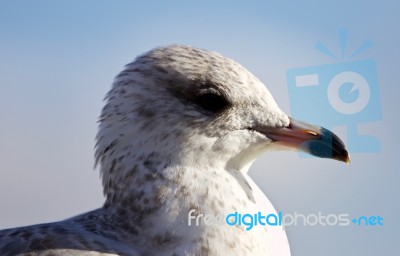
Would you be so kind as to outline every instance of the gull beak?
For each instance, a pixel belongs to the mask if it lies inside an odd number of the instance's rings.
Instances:
[[[259,127],[255,130],[263,134],[280,145],[298,150],[303,151],[317,157],[334,159],[342,162],[349,163],[350,159],[349,155],[342,140],[334,133],[324,128],[299,121],[290,118],[290,122],[289,126],[276,128],[266,127]]]

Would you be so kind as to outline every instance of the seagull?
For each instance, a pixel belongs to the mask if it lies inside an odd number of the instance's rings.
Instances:
[[[232,213],[277,213],[272,204],[247,173],[254,160],[264,151],[287,149],[296,149],[318,157],[333,159],[349,163],[349,155],[341,139],[327,129],[292,119],[280,109],[265,85],[251,73],[238,63],[215,52],[182,45],[170,45],[153,49],[138,57],[117,75],[111,88],[105,98],[105,104],[100,115],[98,133],[96,137],[95,158],[100,171],[105,199],[104,205],[98,209],[58,222],[8,229],[0,231],[0,255],[129,255],[134,256],[151,255],[258,255],[285,256],[290,255],[290,248],[285,231],[281,228],[259,225],[248,231],[244,226],[221,224],[207,225],[205,220],[190,224],[188,214],[217,216]]]

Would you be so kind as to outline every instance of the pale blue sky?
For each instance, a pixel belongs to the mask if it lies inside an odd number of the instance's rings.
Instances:
[[[240,63],[258,76],[268,87],[283,110],[290,113],[290,105],[285,72],[292,68],[335,63],[336,61],[315,50],[314,46],[319,39],[334,51],[339,53],[338,29],[345,28],[349,30],[348,49],[353,51],[368,37],[373,43],[372,47],[355,59],[373,59],[376,64],[383,118],[365,129],[380,138],[382,149],[378,154],[352,154],[352,164],[348,166],[334,161],[311,158],[302,158],[291,152],[264,154],[251,169],[251,174],[279,210],[290,213],[297,211],[303,213],[323,212],[328,213],[348,213],[352,215],[380,215],[384,217],[384,227],[361,227],[293,227],[287,229],[293,255],[394,255],[400,252],[398,240],[400,236],[398,221],[399,171],[400,159],[398,155],[399,133],[398,96],[400,92],[398,81],[400,53],[399,16],[400,4],[395,1],[313,1],[269,3],[265,1],[148,1],[144,4],[131,1],[0,1],[0,174],[0,228],[4,228],[60,220],[103,205],[103,199],[97,171],[93,171],[93,151],[97,117],[103,104],[102,100],[116,74],[136,56],[156,46],[174,43],[182,43],[218,51]]]

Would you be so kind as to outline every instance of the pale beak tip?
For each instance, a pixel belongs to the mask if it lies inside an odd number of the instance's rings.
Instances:
[[[350,155],[348,155],[346,160],[346,164],[349,166],[351,162],[351,160]]]

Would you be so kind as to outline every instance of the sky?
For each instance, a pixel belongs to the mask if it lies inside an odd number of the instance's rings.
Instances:
[[[340,136],[352,140],[352,134],[346,134],[347,124],[373,136],[379,143],[379,149],[370,153],[368,144],[360,150],[356,141],[349,149],[353,160],[350,165],[330,160],[305,157],[293,152],[269,152],[261,156],[251,168],[250,173],[278,210],[287,213],[299,213],[348,214],[352,216],[383,216],[383,226],[295,226],[286,228],[293,255],[394,255],[400,253],[398,216],[400,212],[398,204],[400,172],[398,151],[399,137],[399,93],[398,78],[400,62],[399,3],[395,1],[281,1],[274,3],[267,1],[147,1],[143,3],[131,1],[44,1],[0,1],[0,175],[0,229],[60,220],[100,207],[104,201],[98,170],[94,169],[94,140],[97,129],[97,119],[103,104],[103,99],[117,73],[138,55],[157,46],[175,43],[191,45],[219,52],[237,61],[257,76],[265,83],[282,109],[289,114],[297,114],[303,119],[327,126],[335,125],[336,112],[321,111],[328,101],[324,86],[309,99],[304,99],[289,87],[289,70],[311,67],[323,78],[327,67],[343,67],[343,62],[356,69],[362,67],[355,62],[372,61],[375,66],[370,70],[376,79],[370,96],[376,101],[373,106],[381,115],[364,112],[372,120],[366,121],[357,115],[349,116],[347,123],[334,127]],[[315,48],[319,41],[339,57],[335,59]],[[353,58],[348,57],[367,40],[371,43],[370,47]],[[347,31],[345,54],[341,56],[340,31]]]

